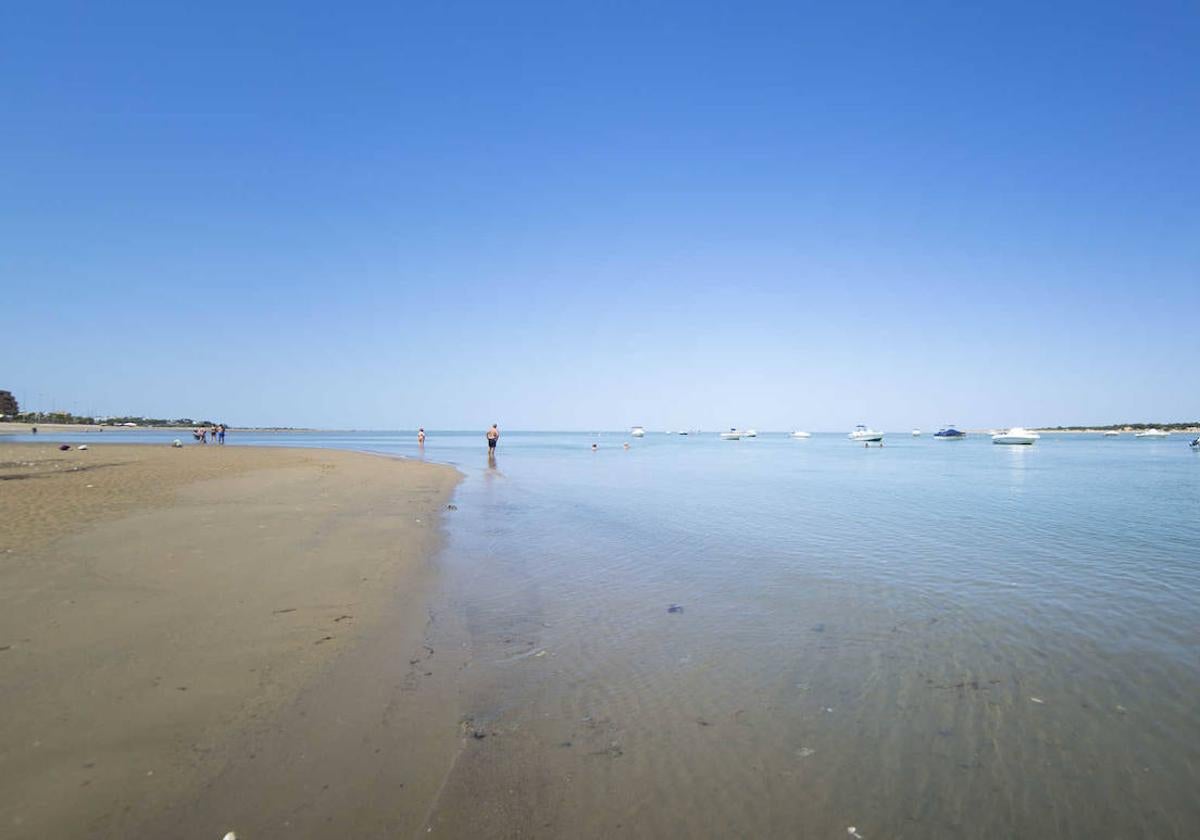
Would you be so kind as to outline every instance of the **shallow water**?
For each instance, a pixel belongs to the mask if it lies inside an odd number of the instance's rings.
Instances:
[[[778,434],[730,443],[711,435],[505,434],[495,466],[488,465],[481,434],[432,433],[422,457],[456,463],[466,474],[448,518],[438,644],[466,645],[472,658],[461,683],[470,736],[431,816],[434,833],[464,836],[846,836],[851,825],[864,837],[1195,837],[1200,825],[1200,459],[1179,435],[1160,441],[1049,434],[1033,447],[998,447],[982,436],[951,442],[895,436],[881,449],[852,445],[840,433],[799,441]],[[418,455],[411,433],[233,436],[230,442],[308,444]]]
[[[838,434],[799,441],[780,435],[736,442],[652,435],[623,451],[624,437],[577,435],[504,447],[494,471],[471,463],[449,529],[447,596],[467,622],[475,662],[466,704],[494,737],[469,745],[433,823],[465,834],[503,823],[524,835],[845,836],[850,825],[865,837],[1195,836],[1200,828],[1200,517],[1200,460],[1180,437],[1163,441],[1047,436],[1033,447],[994,447],[985,436],[952,442],[897,437],[882,449],[855,446]]]

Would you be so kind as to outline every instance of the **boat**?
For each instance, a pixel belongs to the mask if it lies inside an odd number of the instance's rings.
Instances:
[[[911,437],[920,437],[922,434],[921,430],[914,428],[911,432]]]
[[[645,436],[645,429],[641,426],[633,426],[631,429],[631,435],[637,438],[641,438]]]
[[[1194,450],[1200,450],[1200,437],[1196,437],[1189,443],[1189,447]]]
[[[678,434],[682,436],[688,436],[689,432],[685,430],[681,430]]]
[[[855,427],[855,430],[848,435],[848,439],[858,442],[863,442],[867,443],[874,442],[882,442],[884,434],[873,430],[861,424]]]
[[[1035,441],[1041,439],[1039,434],[1021,427],[1014,427],[1005,431],[993,435],[992,440],[993,444],[1032,445]]]
[[[1103,432],[1103,436],[1108,437],[1116,437],[1120,435],[1120,432],[1117,430],[1107,430]]]
[[[740,440],[742,434],[733,427],[729,431],[720,433],[720,438],[724,440]]]
[[[742,432],[742,437],[751,438],[756,438],[758,433],[755,429],[750,429]]]
[[[1170,435],[1170,431],[1165,431],[1155,428],[1150,428],[1135,433],[1134,438],[1165,438]]]
[[[948,426],[935,433],[933,437],[938,440],[959,440],[965,438],[966,434],[952,426]]]
[[[804,431],[797,430],[791,433],[791,438],[806,439],[811,437],[811,433]]]

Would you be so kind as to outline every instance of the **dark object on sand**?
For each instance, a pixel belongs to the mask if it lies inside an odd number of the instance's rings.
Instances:
[[[66,451],[71,449],[70,445],[66,444],[62,444],[58,447],[60,451]]]
[[[447,510],[454,511],[455,511],[459,508],[454,504],[448,504],[447,506]]]
[[[668,613],[682,613],[684,610],[683,606],[676,604],[671,604],[668,608]]]

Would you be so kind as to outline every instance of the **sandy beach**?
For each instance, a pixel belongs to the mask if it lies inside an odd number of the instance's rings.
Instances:
[[[63,452],[47,443],[0,445],[0,705],[0,835],[13,838],[151,837],[218,838],[231,829],[243,836],[314,836],[329,822],[345,837],[414,832],[422,824],[461,739],[453,688],[454,655],[425,646],[431,615],[426,606],[441,517],[459,474],[447,467],[346,452],[239,447],[97,445]]]

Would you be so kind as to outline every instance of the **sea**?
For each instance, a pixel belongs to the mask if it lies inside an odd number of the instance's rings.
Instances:
[[[795,439],[781,433],[728,442],[707,434],[505,432],[492,461],[482,432],[432,432],[421,449],[413,432],[230,433],[229,443],[345,448],[454,464],[465,475],[446,514],[430,642],[466,651],[459,699],[467,742],[428,818],[432,835],[541,837],[1192,838],[1200,836],[1200,457],[1181,434],[1158,440],[1047,433],[1034,446],[996,446],[983,434],[953,442],[889,433],[882,448],[851,443],[842,432]],[[164,444],[179,433],[130,431],[110,439]],[[58,439],[94,443],[101,435],[80,434]]]

